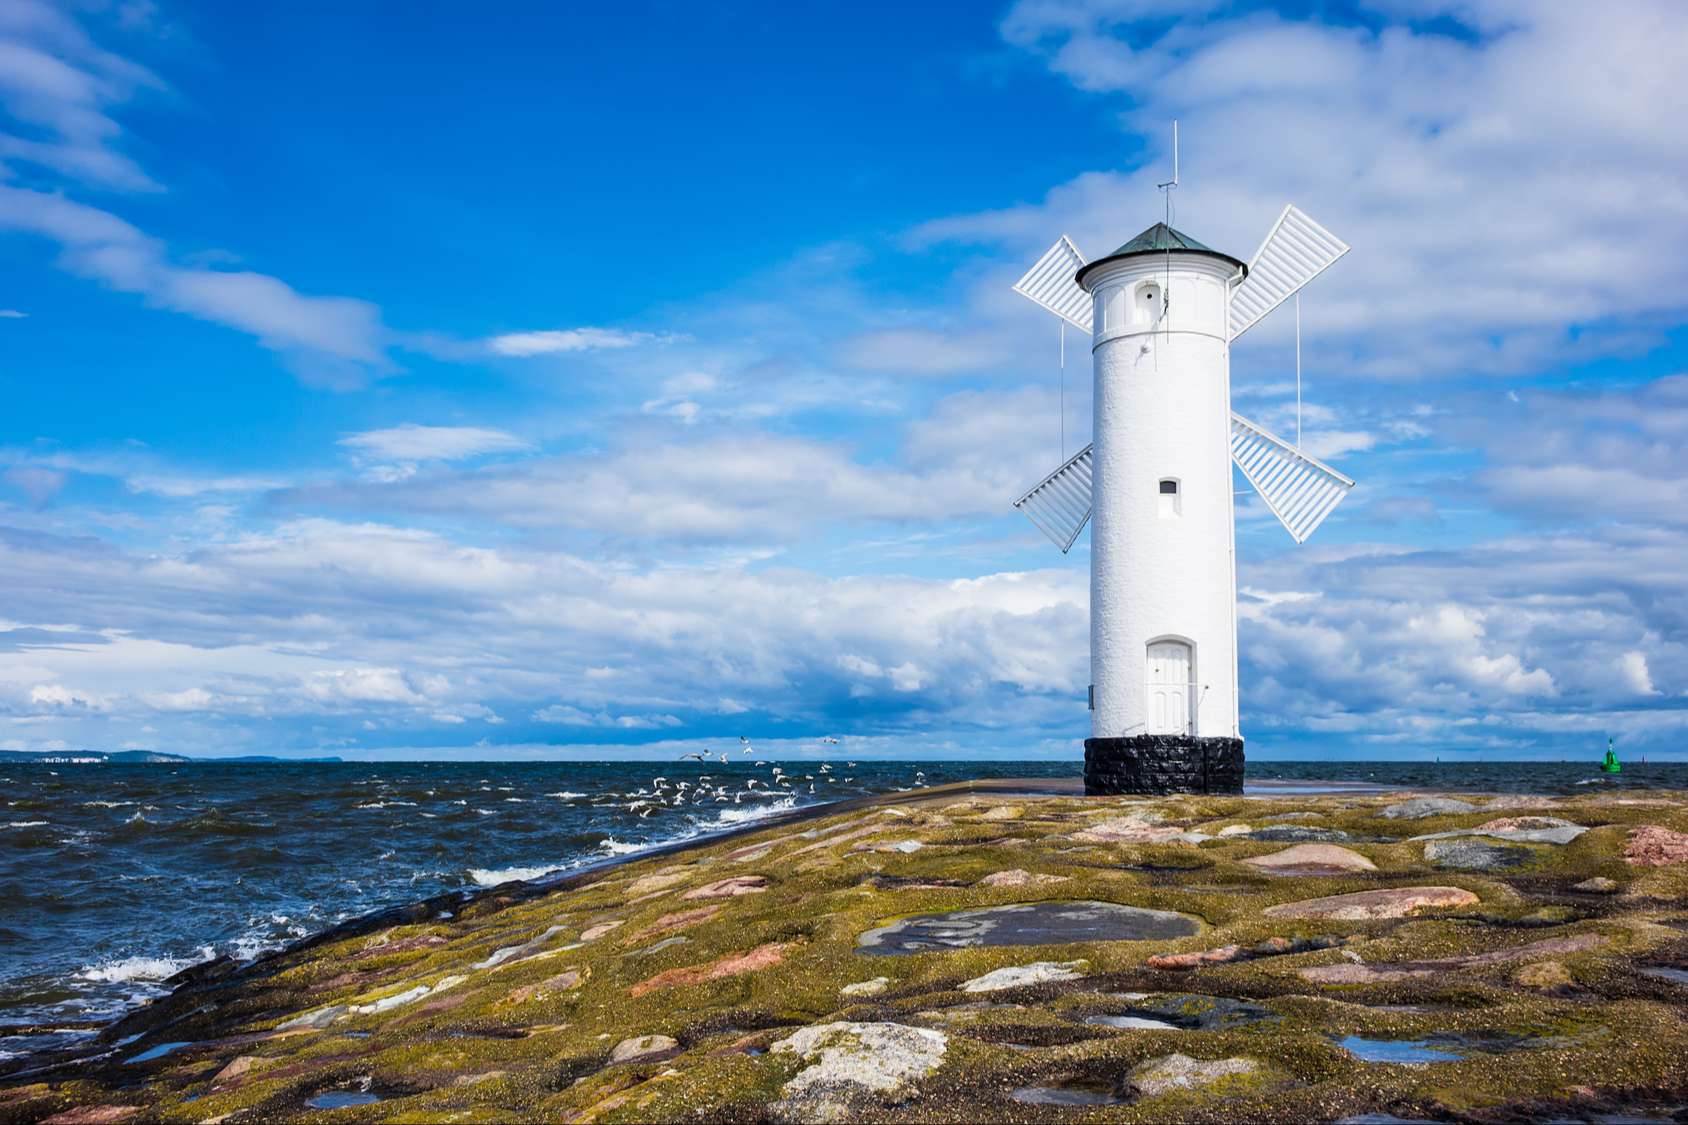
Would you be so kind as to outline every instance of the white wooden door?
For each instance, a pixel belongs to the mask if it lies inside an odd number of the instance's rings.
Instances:
[[[1150,644],[1147,651],[1148,663],[1147,677],[1149,734],[1192,734],[1191,683],[1193,679],[1193,663],[1190,645],[1180,641],[1163,641]]]

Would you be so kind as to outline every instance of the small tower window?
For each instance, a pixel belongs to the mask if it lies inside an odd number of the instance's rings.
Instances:
[[[1178,481],[1173,478],[1160,479],[1158,493],[1158,510],[1160,518],[1178,518],[1181,514],[1181,489]]]
[[[1139,321],[1153,324],[1158,322],[1164,309],[1164,296],[1161,284],[1154,282],[1148,282],[1137,287],[1137,311],[1134,317]]]

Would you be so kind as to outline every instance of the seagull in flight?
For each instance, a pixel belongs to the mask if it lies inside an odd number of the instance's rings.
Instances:
[[[707,756],[705,753],[693,752],[681,755],[680,761],[692,760],[703,761],[707,761]]]

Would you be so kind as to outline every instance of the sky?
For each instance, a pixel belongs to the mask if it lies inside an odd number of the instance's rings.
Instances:
[[[234,4],[0,2],[0,749],[147,748],[186,753],[538,759],[659,758],[749,738],[771,756],[1072,758],[1088,732],[1088,533],[1063,557],[1009,504],[1090,437],[1090,363],[1011,283],[1062,232],[1095,258],[1162,217],[1172,118],[1182,125],[1175,226],[1244,259],[1292,201],[1355,248],[1302,296],[1305,446],[1360,483],[1306,545],[1297,546],[1251,493],[1238,503],[1242,728],[1254,758],[1596,758],[1612,736],[1623,754],[1688,757],[1688,120],[1688,8],[1672,0],[1608,6],[1510,0],[1368,0],[1276,6],[1149,0],[1037,0],[992,4]],[[1233,351],[1234,405],[1278,433],[1295,429],[1293,319],[1280,309]]]

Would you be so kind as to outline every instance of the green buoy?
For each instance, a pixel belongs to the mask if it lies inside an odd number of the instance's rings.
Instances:
[[[1622,766],[1615,754],[1612,739],[1609,737],[1607,750],[1600,768],[1603,772],[1615,774],[1621,772]]]

